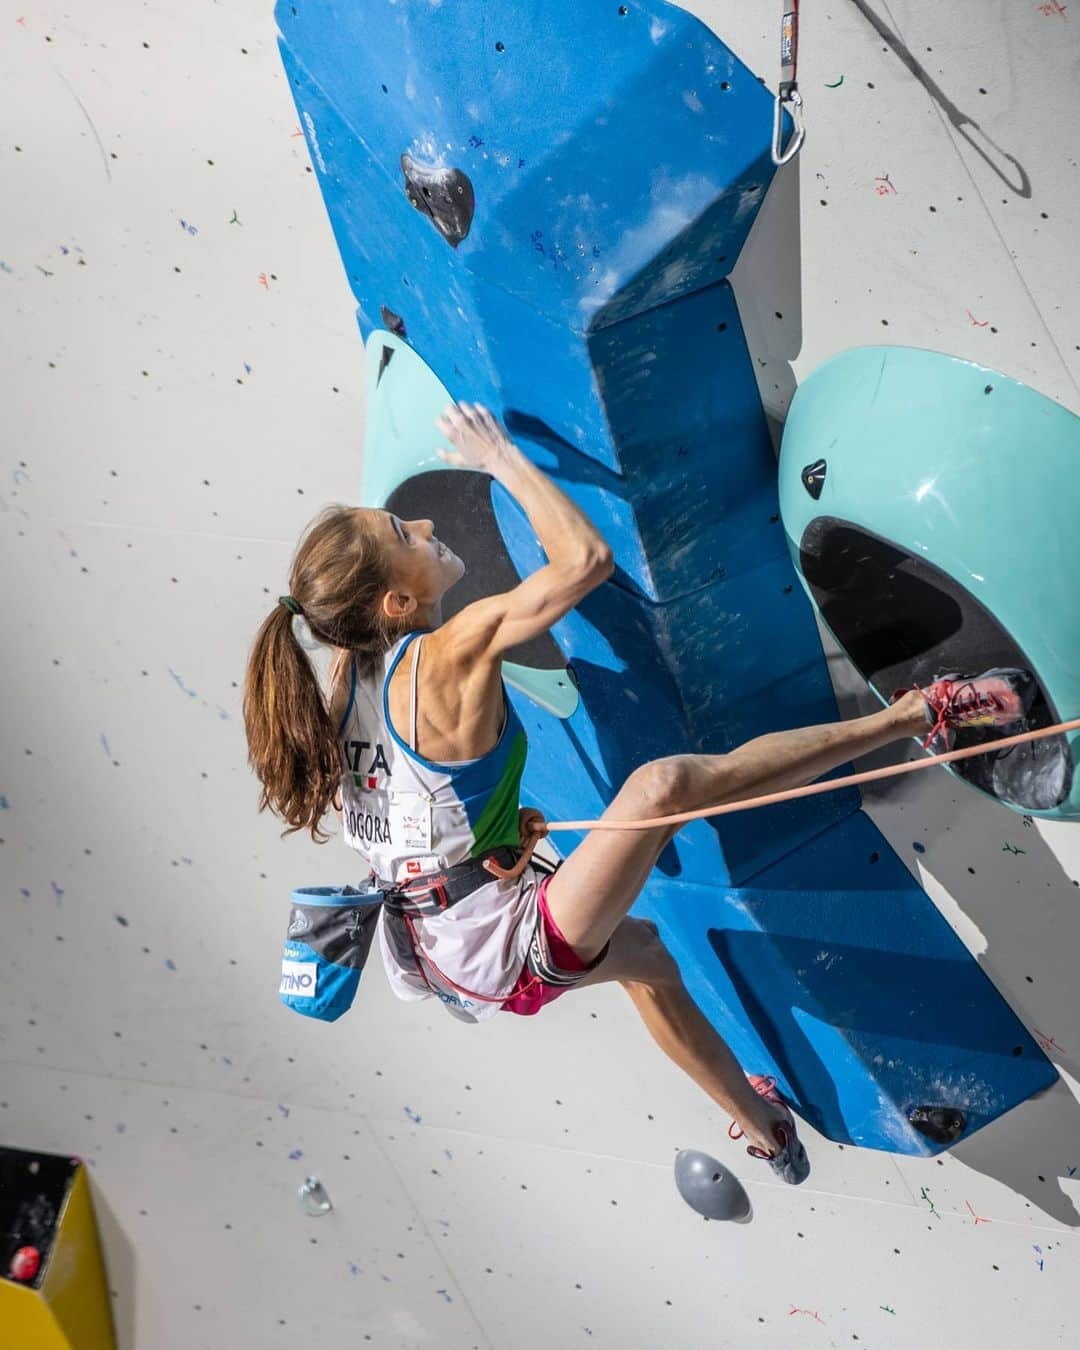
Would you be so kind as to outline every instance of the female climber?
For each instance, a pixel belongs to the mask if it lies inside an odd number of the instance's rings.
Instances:
[[[546,631],[613,573],[612,551],[591,522],[514,444],[486,408],[452,403],[435,424],[454,448],[439,452],[443,462],[492,475],[524,508],[548,562],[509,591],[476,601],[443,622],[442,598],[464,573],[463,561],[437,539],[430,520],[404,520],[388,510],[330,507],[309,528],[293,560],[289,590],[261,626],[250,657],[243,703],[250,761],[262,785],[260,804],[322,843],[321,822],[331,804],[341,813],[345,841],[360,854],[384,900],[377,922],[380,948],[393,991],[406,1001],[437,995],[455,1016],[474,1022],[501,1010],[529,1016],[571,989],[615,980],[624,987],[657,1044],[733,1118],[730,1131],[791,1184],[804,1180],[810,1167],[791,1113],[769,1078],[745,1075],[726,1044],[694,1003],[654,925],[627,914],[675,828],[591,833],[549,874],[534,859],[521,866],[524,847],[544,831],[537,813],[519,811],[519,787],[526,761],[525,731],[504,691],[500,667],[506,651]],[[622,820],[651,818],[796,787],[890,742],[915,735],[947,742],[952,727],[976,724],[1004,727],[1022,719],[1026,699],[1021,672],[996,671],[975,680],[952,676],[897,696],[889,708],[857,720],[765,735],[723,755],[676,755],[637,767],[613,798],[604,816]],[[315,640],[335,650],[326,697],[292,624],[301,615]]]

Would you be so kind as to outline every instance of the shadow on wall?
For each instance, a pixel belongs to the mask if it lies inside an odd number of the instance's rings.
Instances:
[[[95,1217],[102,1246],[115,1333],[117,1350],[136,1350],[136,1323],[137,1259],[133,1245],[121,1226],[104,1192],[90,1173],[89,1180]]]
[[[1022,164],[1012,155],[997,145],[982,128],[976,120],[956,106],[896,33],[892,32],[866,0],[850,0],[853,5],[923,87],[942,112],[955,132],[969,143],[1001,181],[1002,185],[1022,198],[1030,198],[1032,194],[1030,179]],[[1008,175],[1007,168],[1014,172],[1015,180]],[[976,136],[990,148],[990,154]]]
[[[909,808],[931,823],[923,863],[929,875],[950,897],[966,921],[977,929],[985,945],[975,953],[982,966],[1058,1068],[1080,1078],[1080,1050],[1075,1041],[1080,1022],[1080,996],[1075,979],[1075,957],[1080,948],[1080,892],[1034,824],[997,806],[943,774],[930,774],[918,801]],[[1080,1177],[1080,1106],[1063,1080],[953,1150],[961,1161],[995,1178],[1065,1224],[1080,1226],[1080,1210],[1056,1182],[1074,1168]],[[902,811],[908,804],[903,792],[893,799]]]
[[[774,450],[778,454],[784,421],[798,385],[790,364],[796,360],[802,348],[801,217],[799,159],[777,171],[730,276],[740,319]]]
[[[1004,997],[1056,1067],[1075,1080],[1080,1078],[1080,992],[1075,979],[1076,952],[1080,951],[1080,864],[1070,876],[1033,820],[994,803],[942,770],[873,783],[864,788],[864,807],[925,887]],[[1072,1227],[1080,1227],[1080,1210],[1060,1182],[1080,1177],[1080,1105],[1067,1083],[1061,1079],[1047,1091],[1015,1108],[951,1150],[961,1162],[1026,1197],[1033,1207]],[[881,706],[824,634],[842,717],[856,717]],[[1067,822],[1044,826],[1055,847],[1080,859],[1080,831]],[[872,769],[913,757],[916,752],[900,745],[860,759],[857,770]]]

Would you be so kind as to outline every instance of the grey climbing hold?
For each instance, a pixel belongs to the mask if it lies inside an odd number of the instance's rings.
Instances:
[[[406,195],[411,205],[429,218],[446,240],[456,249],[469,232],[475,208],[475,198],[472,183],[460,169],[422,165],[405,152],[400,159],[405,181]]]
[[[330,1198],[318,1177],[308,1176],[300,1187],[298,1192],[302,1207],[305,1213],[312,1217],[319,1217],[330,1213],[333,1208]]]
[[[407,340],[406,326],[402,317],[391,310],[385,305],[380,305],[380,314],[383,327],[400,338]]]
[[[682,1198],[696,1211],[709,1219],[748,1223],[752,1217],[752,1207],[749,1197],[738,1178],[725,1166],[711,1156],[696,1150],[681,1150],[675,1160],[675,1181]]]

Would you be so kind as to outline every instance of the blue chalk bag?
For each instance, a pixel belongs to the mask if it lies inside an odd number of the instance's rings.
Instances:
[[[361,972],[367,961],[384,893],[377,889],[358,889],[348,886],[342,888],[322,887],[299,888],[291,892],[292,909],[283,954],[279,994],[282,1002],[302,1015],[333,1022],[349,1009],[355,997]]]

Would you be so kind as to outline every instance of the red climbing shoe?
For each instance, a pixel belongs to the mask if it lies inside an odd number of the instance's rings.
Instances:
[[[954,744],[953,731],[964,728],[991,727],[999,729],[1020,728],[1035,697],[1036,687],[1032,673],[1016,668],[993,668],[976,677],[954,673],[941,676],[925,689],[918,688],[935,719],[923,743],[923,748],[938,754],[952,749]],[[909,691],[900,689],[892,697],[893,704]]]
[[[773,1132],[778,1148],[773,1154],[767,1154],[755,1146],[747,1146],[747,1152],[750,1156],[768,1161],[773,1172],[782,1180],[791,1185],[801,1184],[810,1175],[810,1163],[804,1147],[797,1135],[795,1121],[789,1108],[777,1090],[775,1077],[746,1074],[749,1083],[759,1095],[780,1108],[785,1120],[774,1123]],[[733,1141],[743,1137],[744,1131],[732,1120],[728,1132]]]

